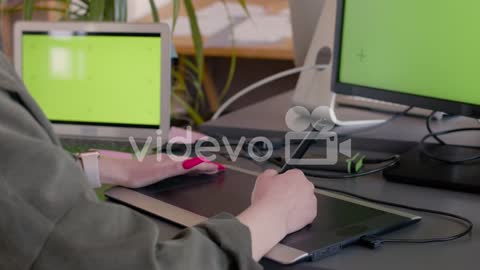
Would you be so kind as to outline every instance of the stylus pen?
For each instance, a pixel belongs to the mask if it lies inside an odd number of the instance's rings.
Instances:
[[[310,130],[307,136],[303,139],[290,158],[288,157],[285,158],[285,163],[279,172],[279,174],[285,173],[287,171],[292,167],[288,164],[288,159],[299,159],[303,158],[303,157],[313,143],[315,143],[316,132],[315,129],[311,129],[313,130]]]

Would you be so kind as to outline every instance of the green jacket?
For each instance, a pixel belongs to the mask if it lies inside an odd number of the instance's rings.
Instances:
[[[178,270],[197,269],[215,270],[220,269],[258,269],[262,268],[251,258],[251,242],[249,230],[231,215],[224,215],[214,218],[203,224],[184,230],[172,240],[164,241],[166,233],[151,220],[136,212],[122,206],[98,201],[94,192],[90,189],[82,172],[75,164],[70,155],[63,150],[47,119],[28,93],[5,56],[0,53],[0,269],[10,270],[19,269],[46,269],[50,270],[83,269],[145,270],[154,269]]]

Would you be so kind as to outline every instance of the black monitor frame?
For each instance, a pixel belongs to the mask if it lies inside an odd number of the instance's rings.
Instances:
[[[340,70],[340,63],[343,31],[344,13],[344,8],[345,0],[337,0],[337,11],[336,22],[333,67],[332,78],[332,89],[335,93],[354,96],[358,96],[396,103],[438,111],[439,111],[451,114],[462,115],[475,118],[480,118],[480,105],[470,104],[447,100],[430,97],[401,93],[391,90],[374,88],[358,85],[349,84],[340,82],[340,78],[339,74]]]

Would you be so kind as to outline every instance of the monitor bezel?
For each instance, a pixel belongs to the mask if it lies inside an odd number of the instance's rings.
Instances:
[[[14,63],[17,73],[22,77],[22,39],[23,33],[30,32],[40,32],[63,31],[91,33],[113,33],[130,34],[134,35],[139,33],[150,34],[157,34],[162,38],[161,55],[166,57],[161,58],[161,92],[159,104],[161,109],[159,117],[160,122],[160,126],[130,125],[122,125],[103,123],[90,123],[53,121],[53,127],[56,134],[65,137],[75,137],[98,138],[128,140],[131,136],[141,141],[151,138],[161,137],[163,142],[167,142],[170,126],[171,64],[170,52],[171,36],[169,28],[167,24],[145,24],[90,22],[28,22],[22,21],[16,23],[14,27]]]
[[[339,94],[364,97],[416,107],[458,115],[468,116],[469,117],[480,118],[480,105],[471,104],[448,100],[411,94],[396,92],[394,90],[382,89],[340,82],[340,66],[342,42],[344,14],[344,8],[345,0],[337,0],[337,7],[335,28],[334,49],[333,69],[332,76],[332,91]]]

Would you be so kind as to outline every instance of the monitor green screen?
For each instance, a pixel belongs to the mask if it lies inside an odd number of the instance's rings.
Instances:
[[[475,105],[480,105],[480,76],[479,72],[480,54],[480,17],[478,12],[480,8],[480,1],[421,0],[345,0],[344,4],[342,41],[341,42],[338,80],[342,83],[403,93]]]
[[[22,73],[23,79],[29,91],[50,120],[54,122],[139,126],[160,126],[161,75],[161,39],[160,35],[144,34],[95,33],[54,33],[27,32],[22,35]]]

